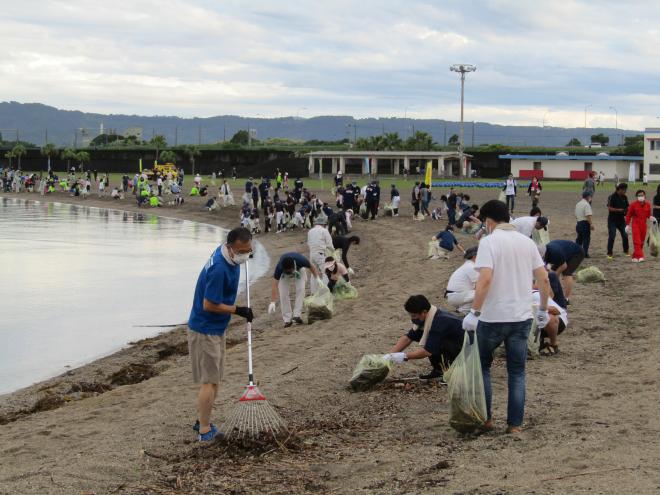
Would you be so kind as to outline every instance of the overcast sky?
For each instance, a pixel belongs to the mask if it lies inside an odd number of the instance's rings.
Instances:
[[[148,0],[114,1],[60,0],[3,0],[0,18],[0,99],[43,103],[62,108],[95,112],[192,116],[232,114],[270,117],[332,115],[460,119],[460,88],[458,75],[449,71],[451,63],[475,63],[478,72],[467,75],[465,119],[505,124],[584,126],[586,105],[588,125],[614,127],[617,108],[619,127],[635,130],[660,123],[660,5],[654,0],[544,1],[536,0],[447,1],[387,0],[374,1]]]

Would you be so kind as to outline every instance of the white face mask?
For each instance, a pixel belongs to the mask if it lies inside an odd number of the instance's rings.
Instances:
[[[250,255],[250,253],[241,253],[239,254],[235,254],[232,256],[232,260],[237,264],[243,264],[249,259]]]
[[[643,202],[645,201],[645,196],[637,196],[638,201]]]

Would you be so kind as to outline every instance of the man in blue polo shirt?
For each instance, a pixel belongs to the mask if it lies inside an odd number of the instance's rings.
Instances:
[[[551,265],[551,270],[557,274],[561,279],[565,298],[569,302],[574,281],[573,274],[585,257],[585,253],[582,247],[577,243],[567,240],[553,240],[545,245],[544,262]]]
[[[323,286],[318,269],[305,257],[301,253],[291,252],[282,254],[277,264],[273,276],[271,291],[271,302],[268,309],[268,314],[274,314],[276,309],[276,301],[279,295],[281,310],[284,323],[284,327],[290,327],[292,323],[301,324],[303,323],[301,316],[306,283],[306,274],[304,269],[311,271],[316,280],[316,286]],[[290,291],[290,282],[293,281],[295,286],[295,301],[293,311],[291,310]]]
[[[217,427],[209,422],[219,385],[223,377],[225,349],[225,332],[232,314],[242,317],[251,322],[254,316],[250,307],[235,306],[240,276],[240,265],[246,262],[252,251],[250,231],[244,228],[236,228],[229,232],[226,242],[215,250],[201,271],[195,289],[193,304],[188,323],[188,344],[194,383],[201,383],[197,400],[198,420],[193,428],[199,433],[198,440],[204,442],[211,442],[218,432]]]
[[[429,258],[434,259],[448,259],[448,253],[453,251],[455,245],[461,252],[465,253],[465,249],[459,244],[453,233],[454,227],[448,224],[445,230],[432,237],[431,244],[431,248],[429,252]]]
[[[462,320],[432,305],[424,295],[414,295],[407,300],[404,306],[410,317],[414,327],[405,335],[401,336],[397,342],[384,357],[398,364],[408,360],[428,358],[433,368],[429,374],[420,375],[420,379],[442,378],[443,374],[443,367],[447,369],[461,351],[464,338],[464,332],[462,328]],[[419,342],[420,347],[411,352],[402,352],[414,341]]]

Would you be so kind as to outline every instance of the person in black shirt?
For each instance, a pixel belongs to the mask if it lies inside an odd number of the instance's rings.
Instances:
[[[614,193],[609,196],[607,204],[608,210],[608,231],[607,256],[610,261],[613,259],[613,248],[617,229],[620,233],[622,238],[623,250],[627,256],[629,252],[629,245],[628,236],[625,231],[626,224],[625,217],[628,207],[628,200],[626,195],[627,189],[627,184],[623,183],[617,185]]]
[[[660,183],[657,188],[656,194],[653,200],[653,208],[652,213],[658,223],[660,223]]]
[[[342,236],[332,236],[333,245],[334,249],[342,249],[342,262],[346,267],[349,271],[349,274],[353,275],[353,271],[350,267],[347,257],[347,253],[351,245],[351,244],[360,245],[360,238],[357,236],[352,236],[348,237]]]
[[[420,182],[416,181],[411,194],[411,203],[414,209],[414,218],[416,218],[419,212],[420,208]]]
[[[462,320],[432,305],[424,295],[414,295],[407,300],[404,306],[410,317],[414,327],[405,335],[401,336],[397,342],[384,357],[398,364],[411,359],[419,359],[428,358],[432,366],[431,373],[420,375],[420,379],[442,378],[443,374],[443,369],[447,369],[460,353],[463,345],[464,333],[462,326]],[[410,352],[402,352],[414,341],[419,342],[420,348]]]
[[[447,197],[447,205],[448,211],[447,209],[449,225],[456,225],[456,209],[458,198],[453,188],[451,188],[448,196]]]

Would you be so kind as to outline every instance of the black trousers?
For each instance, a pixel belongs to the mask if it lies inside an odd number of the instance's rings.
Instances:
[[[420,210],[420,205],[418,201],[412,203],[414,210],[414,215],[417,216]]]
[[[377,215],[378,209],[378,202],[370,202],[372,203],[367,203],[368,211],[369,211],[371,215],[371,219],[374,220],[376,215]]]
[[[588,256],[588,251],[590,244],[591,234],[591,230],[589,222],[585,220],[581,221],[577,221],[576,228],[577,237],[575,242],[583,248],[585,256]]]
[[[629,243],[628,236],[625,231],[625,219],[622,217],[618,218],[608,218],[608,233],[607,254],[611,256],[613,252],[613,248],[617,230],[620,232],[622,238],[623,250],[626,255],[629,251]]]

